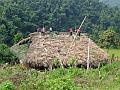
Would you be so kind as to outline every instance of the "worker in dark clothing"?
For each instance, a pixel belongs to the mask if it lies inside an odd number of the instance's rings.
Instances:
[[[77,29],[77,35],[80,36],[81,34],[81,33],[80,29]]]
[[[41,35],[45,36],[43,35],[45,35],[45,31],[46,31],[44,26],[41,30]]]
[[[41,28],[37,28],[37,32],[40,32],[41,30]]]
[[[70,36],[74,35],[73,34],[73,31],[71,27],[69,30]]]

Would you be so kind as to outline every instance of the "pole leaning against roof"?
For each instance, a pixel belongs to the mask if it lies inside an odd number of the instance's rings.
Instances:
[[[70,48],[75,45],[74,44],[74,43],[77,36],[78,32],[77,32],[74,39],[73,40],[72,45],[70,45]],[[88,16],[85,16],[79,28],[80,30],[81,28],[87,17]],[[69,53],[69,48],[68,51]]]
[[[85,16],[80,26],[79,27],[80,30],[81,28],[87,17],[88,16]],[[73,44],[77,36],[78,32],[77,32],[73,41]]]
[[[80,30],[87,17],[86,15],[82,22],[79,28]]]

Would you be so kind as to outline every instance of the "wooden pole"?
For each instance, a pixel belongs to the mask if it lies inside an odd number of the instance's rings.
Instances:
[[[80,26],[79,27],[80,30],[82,26],[85,21],[87,16],[86,15],[82,22]],[[74,42],[77,36],[78,32],[78,30],[73,41]]]
[[[82,22],[79,28],[80,30],[82,26],[85,21],[87,16],[86,15]]]
[[[89,37],[88,44],[88,51],[87,64],[87,70],[89,70],[90,62],[90,39]]]
[[[74,39],[73,40],[72,45],[70,45],[70,48],[75,45],[74,43],[77,36],[78,32],[77,32]],[[82,22],[79,28],[80,30],[87,17],[86,15]],[[68,52],[69,54],[69,50],[68,48]]]

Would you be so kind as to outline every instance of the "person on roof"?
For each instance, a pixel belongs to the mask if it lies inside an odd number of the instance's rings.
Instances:
[[[52,27],[49,28],[50,36],[53,37],[53,31]]]
[[[70,37],[71,36],[73,35],[73,32],[72,28],[69,28]]]
[[[44,36],[46,31],[44,26],[41,30],[41,35],[43,35]]]
[[[75,31],[76,32],[77,32],[76,28]]]
[[[40,32],[41,30],[41,28],[37,28],[37,32]]]
[[[77,35],[80,36],[81,34],[81,30],[79,29],[77,29]]]
[[[52,32],[52,27],[49,28],[50,32]]]

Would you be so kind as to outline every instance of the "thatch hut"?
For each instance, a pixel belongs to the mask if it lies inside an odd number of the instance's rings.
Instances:
[[[87,56],[88,37],[84,35],[83,35],[79,38],[78,38],[74,41],[73,37],[69,37],[71,36],[64,34],[66,35],[57,35],[55,38],[48,34],[49,35],[42,36],[38,33],[36,34],[32,34],[30,35],[32,43],[30,45],[27,54],[25,62],[26,65],[32,68],[39,69],[50,69],[62,66],[63,67],[67,67],[71,65],[75,66],[80,67],[81,65],[86,66],[86,63],[88,55]],[[104,64],[108,62],[108,57],[107,53],[100,48],[91,40],[90,41],[90,65],[91,67],[95,67],[101,64]]]

